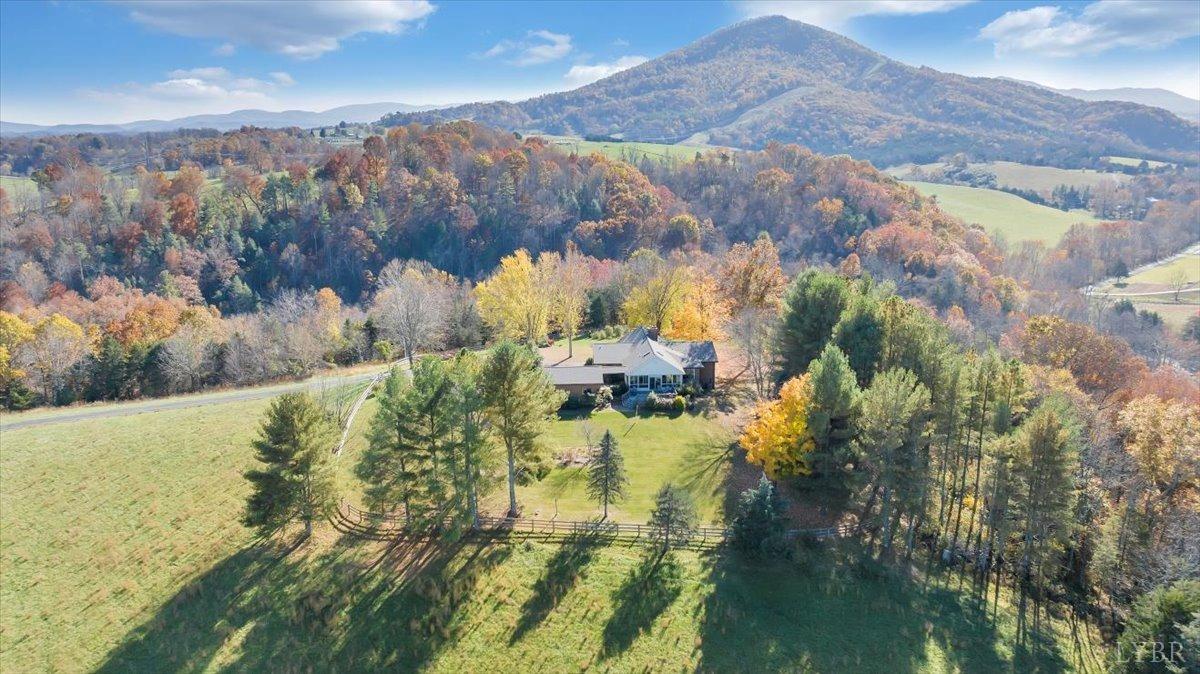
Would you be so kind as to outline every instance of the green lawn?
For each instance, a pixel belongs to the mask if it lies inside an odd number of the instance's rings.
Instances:
[[[268,399],[159,413],[0,431],[0,563],[5,581],[0,585],[0,671],[79,670],[93,666],[141,619],[204,570],[248,544],[250,537],[236,519],[248,489],[241,474],[253,461],[248,444]]]
[[[1081,210],[1067,212],[1033,203],[1015,195],[997,190],[911,181],[905,181],[923,195],[936,197],[939,205],[943,210],[962,219],[966,222],[979,224],[989,232],[999,232],[1010,241],[1033,240],[1042,241],[1053,246],[1074,223],[1096,224],[1100,221],[1089,213]]]
[[[657,491],[668,480],[688,489],[696,499],[698,511],[705,522],[720,522],[725,480],[728,473],[730,445],[737,439],[716,422],[697,415],[628,415],[613,409],[598,413],[564,412],[551,428],[547,442],[555,453],[571,452],[587,456],[585,433],[589,431],[594,445],[607,429],[618,441],[630,480],[627,500],[610,507],[609,518],[617,521],[643,523],[648,519]],[[585,493],[586,469],[582,466],[555,467],[545,479],[517,490],[524,512],[531,516],[585,519],[598,516],[601,510]]]
[[[0,432],[0,671],[445,671],[734,671],[864,671],[908,672],[1069,670],[1076,658],[1059,620],[1055,638],[1035,659],[1013,655],[1013,610],[1002,600],[997,618],[959,593],[952,579],[930,578],[928,583],[853,571],[854,553],[810,553],[800,560],[766,566],[741,562],[736,556],[682,552],[656,565],[638,546],[531,541],[488,544],[414,543],[391,545],[344,538],[323,524],[310,544],[290,554],[257,543],[236,521],[248,489],[240,473],[254,463],[249,442],[269,401],[264,399]],[[729,439],[714,422],[692,416],[635,418],[605,411],[587,423],[619,432],[633,484],[623,515],[644,520],[649,496],[666,477],[690,486],[713,519],[724,496],[713,491],[727,463],[717,457]],[[542,484],[521,490],[527,509],[545,507],[564,484],[558,506],[590,510],[563,469]],[[578,446],[581,417],[556,421],[550,440],[557,448]],[[352,460],[363,442],[359,437],[338,462],[348,489]],[[356,423],[356,433],[368,422],[373,400]]]

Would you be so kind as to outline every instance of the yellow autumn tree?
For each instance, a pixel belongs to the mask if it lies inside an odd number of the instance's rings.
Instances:
[[[669,333],[683,306],[691,280],[690,269],[677,258],[665,260],[652,250],[640,249],[631,256],[627,265],[629,290],[622,308],[622,317],[627,326],[651,326],[661,333]]]
[[[806,374],[789,380],[781,388],[779,399],[761,404],[755,419],[744,430],[740,442],[747,454],[747,460],[762,467],[765,473],[773,479],[811,474],[808,458],[815,446],[807,425],[807,420],[812,393],[810,377]]]
[[[323,333],[323,337],[335,342],[341,339],[341,330],[340,315],[342,304],[340,297],[329,287],[323,287],[314,295],[317,306],[318,320]]]
[[[718,283],[712,276],[694,269],[691,273],[691,282],[688,286],[680,307],[674,316],[666,333],[668,337],[684,340],[719,340],[724,338],[724,329],[730,317],[730,305],[721,292]]]
[[[551,290],[555,264],[554,257],[543,254],[535,264],[526,249],[521,249],[502,259],[499,266],[488,279],[480,283],[476,289],[480,314],[484,321],[503,337],[517,339],[531,343],[541,342],[546,336],[551,315]]]
[[[1119,414],[1119,424],[1125,435],[1125,447],[1150,489],[1143,497],[1161,502],[1200,486],[1200,417],[1200,406],[1174,401],[1164,401],[1153,394],[1132,400]]]
[[[0,310],[0,346],[6,347],[11,352],[19,346],[33,339],[34,331],[33,327],[19,316],[9,312]]]

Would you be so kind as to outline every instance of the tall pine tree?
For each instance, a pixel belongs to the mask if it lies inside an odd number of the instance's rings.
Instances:
[[[527,346],[505,341],[494,347],[484,366],[482,374],[482,389],[488,417],[495,435],[506,449],[509,502],[508,517],[519,517],[515,488],[518,475],[518,462],[536,462],[541,443],[541,436],[547,429],[551,417],[565,400],[565,394],[556,389],[540,366],[538,356]]]
[[[336,427],[309,393],[289,393],[275,399],[268,410],[258,439],[253,442],[257,459],[266,466],[262,469],[246,471],[245,476],[253,486],[242,521],[247,526],[256,528],[266,534],[277,531],[290,522],[298,519],[304,522],[306,536],[311,535],[313,521],[334,506],[336,496],[331,465],[332,450],[336,435]]]
[[[626,497],[628,480],[624,467],[623,458],[616,439],[610,431],[606,430],[591,460],[588,470],[587,491],[590,496],[601,502],[603,509],[603,519],[607,519],[609,502],[617,502]]]

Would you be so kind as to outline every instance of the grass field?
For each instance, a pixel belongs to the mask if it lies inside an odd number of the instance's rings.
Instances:
[[[1126,166],[1139,166],[1143,160],[1138,158],[1115,156],[1104,157],[1111,164]],[[1150,168],[1158,168],[1171,165],[1171,163],[1153,160],[1145,160],[1147,164]]]
[[[1081,210],[1068,212],[1032,203],[1020,197],[997,190],[911,181],[906,182],[915,188],[923,195],[936,197],[940,208],[968,222],[981,225],[989,232],[998,232],[1011,242],[1026,240],[1041,241],[1053,246],[1074,223],[1094,224],[1101,222],[1089,213]]]
[[[967,164],[970,170],[977,173],[989,172],[995,175],[997,186],[1042,192],[1049,192],[1059,185],[1068,185],[1079,189],[1095,187],[1104,184],[1118,183],[1128,180],[1128,176],[1121,173],[1103,172],[1087,169],[1065,169],[1056,167],[1031,165],[1005,161],[988,162]],[[916,165],[909,164],[890,168],[886,172],[902,180],[908,180]],[[942,169],[946,164],[938,162],[918,166],[925,171]]]
[[[1129,284],[1141,284],[1145,283],[1164,284],[1169,284],[1181,270],[1188,283],[1200,283],[1200,254],[1190,254],[1178,258],[1168,263],[1149,268],[1131,276],[1125,281]]]
[[[3,188],[8,198],[19,207],[26,204],[37,205],[39,196],[37,186],[31,178],[22,176],[0,176],[0,188]]]
[[[853,552],[813,551],[792,562],[756,566],[729,555],[681,551],[658,564],[637,546],[511,541],[491,544],[411,543],[396,546],[342,537],[324,525],[310,544],[288,555],[258,542],[236,522],[248,489],[240,473],[254,463],[249,445],[268,399],[3,431],[0,447],[0,567],[0,671],[413,671],[700,671],[1070,671],[1077,659],[1064,622],[1054,621],[1054,638],[1035,656],[1014,654],[1012,609],[1002,600],[997,616],[957,592],[953,578],[910,578],[856,571]],[[681,481],[698,466],[680,448],[706,445],[721,434],[709,421],[686,416],[629,419],[608,411],[590,422],[621,429],[634,422],[624,445],[634,489],[646,494],[674,470],[644,461],[674,454]],[[580,418],[569,417],[556,423],[549,440],[560,447],[575,445]],[[526,504],[546,503],[548,483],[521,491]],[[630,499],[626,516],[640,518],[646,503]],[[1084,653],[1092,653],[1094,637],[1083,633]],[[373,400],[355,425],[364,428]]]
[[[664,161],[674,160],[687,161],[693,159],[697,152],[703,152],[713,148],[709,146],[683,145],[637,142],[606,142],[588,141],[574,137],[542,135],[548,142],[566,152],[573,152],[580,155],[599,153],[611,158],[635,163],[645,158]]]

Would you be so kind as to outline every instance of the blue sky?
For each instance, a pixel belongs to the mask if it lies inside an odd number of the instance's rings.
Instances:
[[[900,61],[964,74],[1017,77],[1060,87],[1105,88],[1119,86],[1163,87],[1200,99],[1200,0],[1157,2],[974,2],[954,0],[844,0],[840,2],[776,2],[562,3],[398,1],[281,2],[38,2],[0,1],[0,119],[27,123],[116,122],[253,108],[319,110],[346,104],[386,101],[426,104],[522,98],[577,86],[665,53],[731,23],[759,15],[782,14],[835,30]]]

